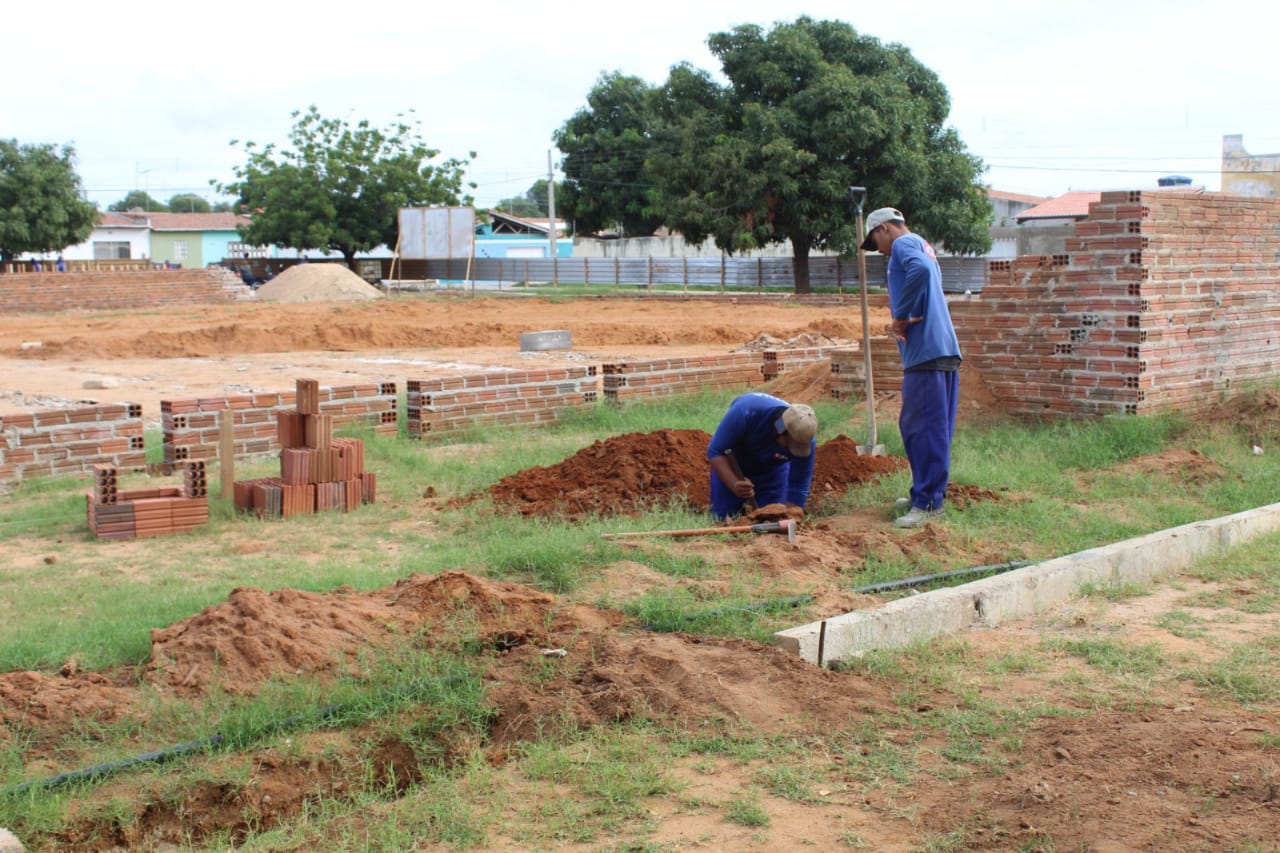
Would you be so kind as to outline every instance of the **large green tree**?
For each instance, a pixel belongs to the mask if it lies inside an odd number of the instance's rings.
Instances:
[[[128,192],[124,198],[109,205],[107,210],[118,212],[126,212],[134,210],[139,210],[147,212],[165,212],[169,210],[167,205],[151,196],[147,192],[140,190],[133,190]]]
[[[571,210],[579,232],[590,233],[611,228],[621,228],[626,235],[650,235],[663,221],[652,210],[653,182],[645,176],[645,167],[656,129],[651,99],[654,89],[639,78],[615,72],[600,75],[587,97],[588,107],[579,110],[552,137],[563,156],[561,167],[565,176],[564,205]],[[557,194],[557,218],[569,218],[560,214],[561,197]]]
[[[54,252],[87,240],[98,219],[98,209],[85,199],[81,180],[76,170],[74,150],[69,144],[58,148],[50,144],[20,145],[16,139],[0,140],[0,260],[11,261],[19,254]]]
[[[238,198],[242,211],[251,214],[251,224],[239,228],[243,240],[256,245],[278,244],[299,249],[320,249],[340,252],[350,264],[357,252],[396,243],[399,208],[472,203],[471,195],[463,195],[465,169],[470,160],[450,158],[432,165],[440,150],[428,147],[419,136],[418,122],[401,118],[385,129],[373,128],[366,119],[353,124],[343,119],[324,118],[313,105],[305,111],[294,111],[288,148],[243,142],[247,162],[233,170],[237,180],[217,188]]]
[[[984,167],[945,123],[950,107],[949,95],[935,73],[917,61],[905,47],[858,34],[848,23],[801,17],[791,23],[780,23],[767,33],[754,24],[711,35],[707,41],[728,82],[721,86],[707,73],[683,64],[673,68],[654,105],[660,135],[651,149],[646,173],[656,184],[655,207],[668,224],[696,243],[710,235],[723,250],[739,251],[790,239],[794,250],[796,292],[809,291],[808,256],[813,249],[856,250],[855,218],[847,195],[850,185],[867,188],[866,212],[885,204],[903,209],[912,228],[954,253],[979,253],[989,248],[990,207],[978,181]]]
[[[210,213],[213,207],[208,200],[194,193],[180,193],[171,196],[167,204],[168,211],[178,213]]]

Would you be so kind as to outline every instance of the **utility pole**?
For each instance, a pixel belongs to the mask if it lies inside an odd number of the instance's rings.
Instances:
[[[548,227],[550,258],[556,258],[558,253],[557,239],[558,231],[556,224],[554,174],[552,163],[552,152],[549,148],[547,157],[548,163],[548,183],[547,187],[549,223]]]

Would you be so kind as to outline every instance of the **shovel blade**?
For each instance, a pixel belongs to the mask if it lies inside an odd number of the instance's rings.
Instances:
[[[886,456],[887,452],[884,445],[880,444],[874,445],[857,445],[856,450],[858,455],[873,456]]]

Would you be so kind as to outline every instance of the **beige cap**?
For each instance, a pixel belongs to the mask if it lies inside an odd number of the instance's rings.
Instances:
[[[793,456],[808,457],[811,452],[811,445],[817,431],[817,419],[814,410],[806,404],[796,404],[786,408],[781,420],[788,437],[789,449]]]

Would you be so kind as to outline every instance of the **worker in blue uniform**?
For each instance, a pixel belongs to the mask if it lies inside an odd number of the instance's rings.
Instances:
[[[739,515],[749,500],[759,507],[782,502],[804,508],[810,491],[815,461],[817,418],[812,408],[802,404],[793,405],[777,397],[762,392],[750,392],[735,399],[715,430],[706,451],[710,469],[710,501],[712,513],[718,520]]]
[[[928,242],[910,231],[900,210],[886,207],[873,211],[868,218],[863,250],[875,250],[887,257],[887,280],[893,333],[899,347],[903,369],[899,426],[912,476],[908,512],[895,520],[896,527],[917,528],[943,515],[951,462],[951,450],[958,407],[959,376],[962,355],[941,284],[941,276],[936,254]]]

